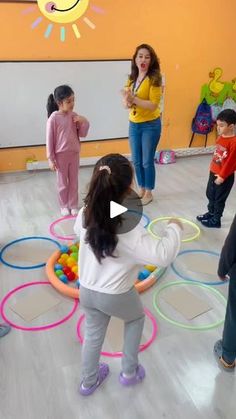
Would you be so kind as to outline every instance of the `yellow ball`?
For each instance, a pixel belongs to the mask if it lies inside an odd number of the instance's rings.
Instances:
[[[146,265],[145,268],[146,269],[151,272],[153,272],[157,267],[153,265]]]
[[[72,269],[72,273],[73,271],[76,275],[78,272],[78,267],[79,266],[76,265],[72,266],[71,271]]]

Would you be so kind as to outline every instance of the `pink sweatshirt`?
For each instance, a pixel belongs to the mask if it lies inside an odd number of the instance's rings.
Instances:
[[[80,123],[75,123],[72,118],[77,115],[75,112],[71,112],[65,113],[58,111],[54,111],[47,120],[46,138],[47,158],[54,162],[57,153],[68,151],[72,151],[79,154],[80,148],[80,137],[86,137],[89,127],[89,122],[85,119]]]

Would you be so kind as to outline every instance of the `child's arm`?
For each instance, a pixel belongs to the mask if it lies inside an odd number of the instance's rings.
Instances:
[[[73,118],[73,120],[76,124],[77,122],[78,133],[79,137],[86,137],[88,133],[90,125],[88,121],[85,117],[78,115],[75,114]]]
[[[55,155],[55,124],[54,119],[50,117],[47,122],[46,137],[46,146],[47,158],[49,162],[49,165],[50,169],[54,171],[57,170]]]
[[[226,275],[230,272],[233,266],[236,265],[236,216],[235,216],[229,232],[221,252],[218,268],[218,275],[222,280],[226,279]]]
[[[180,248],[183,229],[182,225],[179,221],[171,220],[166,228],[163,236],[160,240],[156,239],[146,232],[140,235],[138,239],[135,247],[132,251],[133,255],[138,263],[143,264],[147,264],[149,263],[161,267],[165,267],[169,266],[176,257],[178,253]]]

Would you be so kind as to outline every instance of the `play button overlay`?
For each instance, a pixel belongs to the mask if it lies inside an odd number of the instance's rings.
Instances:
[[[110,218],[113,218],[126,212],[127,210],[128,212],[128,208],[125,207],[113,201],[110,201]]]
[[[143,208],[142,204],[141,199],[135,191],[131,189],[130,192],[120,204],[114,201],[110,201],[110,216],[111,220],[115,220],[115,217],[120,216],[122,222],[121,223],[117,230],[117,234],[123,234],[129,232],[135,228],[140,222],[142,218],[143,214]]]

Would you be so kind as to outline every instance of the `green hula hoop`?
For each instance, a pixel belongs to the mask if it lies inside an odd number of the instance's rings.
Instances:
[[[164,285],[161,288],[157,289],[153,296],[153,305],[158,314],[164,319],[170,323],[181,328],[193,330],[209,330],[217,327],[223,324],[224,322],[224,318],[216,322],[210,324],[197,326],[191,325],[189,325],[176,321],[173,320],[164,314],[158,306],[156,300],[157,297],[163,290],[172,286],[179,285],[191,285],[206,289],[216,294],[223,302],[226,307],[227,299],[217,290],[210,286],[193,282],[185,281],[175,281]]]
[[[200,234],[200,230],[199,226],[195,223],[186,219],[179,217],[175,217],[167,216],[165,217],[160,217],[155,219],[150,222],[147,228],[148,232],[155,238],[160,239],[160,236],[159,236],[152,231],[152,226],[156,223],[160,221],[167,220],[169,220],[173,218],[176,218],[185,224],[188,224],[193,227],[196,231],[196,233],[191,237],[184,239],[180,240],[183,242],[189,242],[194,240],[198,238]]]

